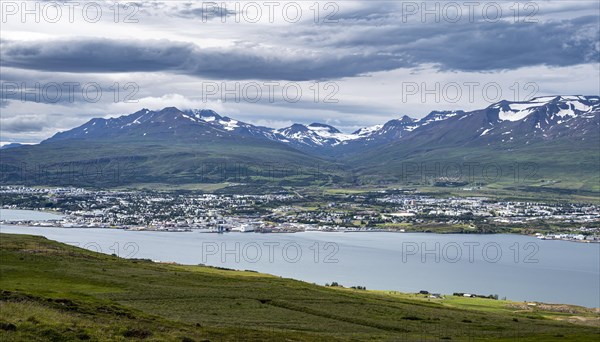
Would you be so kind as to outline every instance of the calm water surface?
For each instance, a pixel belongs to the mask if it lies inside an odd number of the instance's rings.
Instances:
[[[16,210],[0,209],[0,220],[14,221],[23,220],[33,220],[31,221],[40,220],[59,220],[64,216],[57,214],[40,211],[30,210]]]
[[[285,234],[170,232],[129,231],[111,229],[55,228],[0,226],[0,232],[40,235],[52,239],[109,254],[114,253],[124,257],[144,258],[188,264],[205,264],[242,270],[247,269],[322,284],[334,281],[346,286],[361,285],[371,289],[394,290],[409,292],[424,290],[447,294],[458,292],[482,294],[494,294],[511,299],[576,304],[591,307],[600,307],[600,244],[589,244],[560,241],[546,241],[526,236],[510,235],[483,235],[399,233],[334,233],[312,232]]]

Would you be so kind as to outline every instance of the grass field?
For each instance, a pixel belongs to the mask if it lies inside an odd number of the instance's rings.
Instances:
[[[574,306],[538,304],[534,306],[518,302],[449,296],[441,299],[431,299],[423,295],[384,291],[370,291],[321,286],[259,273],[234,271],[208,267],[153,263],[145,260],[130,260],[96,253],[33,236],[0,234],[0,341],[132,340],[207,341],[298,341],[365,340],[398,341],[592,341],[600,340],[599,311]]]

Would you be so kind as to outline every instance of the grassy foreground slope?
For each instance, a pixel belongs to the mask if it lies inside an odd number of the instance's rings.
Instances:
[[[0,234],[0,341],[27,340],[59,341],[72,340],[126,340],[133,339],[187,341],[247,341],[256,340],[279,341],[319,340],[454,341],[591,341],[600,339],[597,311],[573,306],[540,305],[533,307],[523,303],[454,297],[438,300],[407,294],[325,287],[253,272],[232,271],[200,266],[186,266],[125,259],[96,253],[33,236]]]

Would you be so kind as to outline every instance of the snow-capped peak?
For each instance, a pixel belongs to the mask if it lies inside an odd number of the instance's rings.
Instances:
[[[311,146],[335,146],[346,141],[358,139],[360,136],[353,133],[351,134],[343,133],[333,126],[319,123],[312,123],[308,125],[296,124],[276,130],[274,132],[283,136],[288,140],[290,140],[300,144]]]
[[[490,106],[490,108],[498,109],[498,119],[501,121],[519,121],[524,119],[534,112],[544,111],[547,117],[551,120],[554,116],[565,117],[576,117],[580,115],[589,113],[596,111],[600,108],[600,97],[594,96],[545,96],[531,99],[530,101],[522,101],[518,102],[502,101]]]

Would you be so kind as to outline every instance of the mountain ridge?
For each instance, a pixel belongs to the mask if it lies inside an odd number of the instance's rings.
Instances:
[[[189,172],[192,167],[184,158],[199,156],[202,161],[240,161],[246,163],[295,163],[304,167],[317,164],[334,165],[352,175],[350,179],[361,177],[391,181],[397,178],[403,162],[473,158],[492,163],[495,157],[502,161],[532,159],[551,168],[550,176],[560,176],[563,172],[551,166],[553,162],[579,177],[587,177],[583,171],[592,171],[598,162],[588,155],[597,155],[600,150],[600,96],[542,96],[528,101],[500,101],[485,108],[472,111],[433,111],[419,120],[405,115],[381,124],[362,128],[350,133],[344,133],[333,126],[321,123],[299,124],[277,129],[255,125],[227,117],[208,109],[180,110],[172,106],[154,112],[145,108],[134,113],[109,119],[95,118],[66,132],[59,132],[37,145],[22,146],[2,150],[3,165],[34,159],[44,160],[53,165],[69,156],[70,160],[84,159],[81,153],[93,147],[104,152],[103,158],[114,156],[142,156],[153,163],[161,163],[161,157],[170,160],[172,165],[160,165],[161,174]],[[558,162],[553,154],[554,150],[564,154]],[[150,175],[156,167],[152,166],[147,170]]]
[[[290,126],[277,129],[250,124],[221,115],[211,109],[198,109],[180,110],[174,107],[167,107],[156,112],[145,108],[132,114],[109,119],[95,118],[80,126],[65,132],[60,132],[41,143],[72,138],[93,139],[99,136],[93,133],[100,128],[103,137],[130,133],[134,134],[140,131],[135,125],[145,123],[169,122],[173,124],[167,127],[167,131],[181,129],[186,120],[194,122],[202,131],[194,134],[234,134],[257,137],[285,143],[295,148],[304,149],[335,148],[336,146],[351,145],[361,146],[386,143],[401,138],[413,131],[428,125],[438,126],[439,122],[456,117],[465,118],[481,111],[488,111],[488,122],[481,127],[481,136],[489,134],[493,126],[503,122],[507,125],[511,122],[524,122],[532,115],[539,129],[552,124],[561,124],[570,119],[590,112],[594,118],[596,112],[600,110],[600,98],[596,96],[567,96],[562,95],[538,97],[527,101],[502,101],[492,104],[484,109],[466,112],[461,110],[455,111],[433,111],[419,120],[405,115],[397,119],[392,119],[382,124],[361,128],[351,133],[344,133],[333,126],[315,122],[308,124],[295,123]],[[121,131],[115,133],[102,128],[117,128]],[[142,132],[146,134],[159,132]]]

